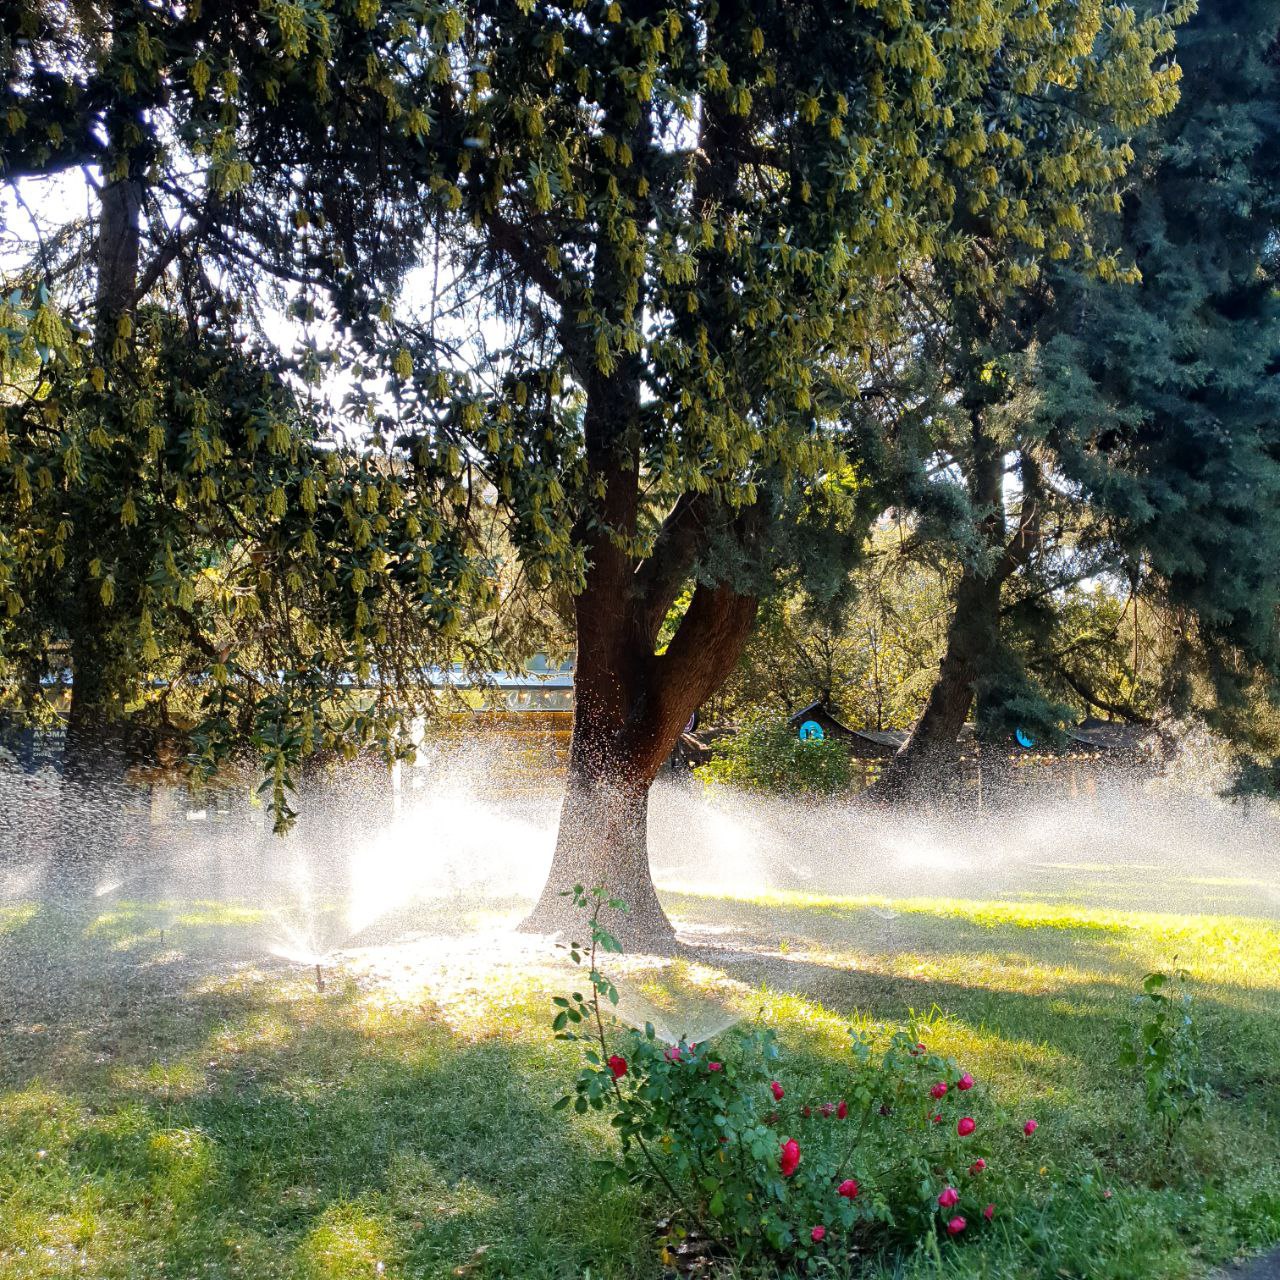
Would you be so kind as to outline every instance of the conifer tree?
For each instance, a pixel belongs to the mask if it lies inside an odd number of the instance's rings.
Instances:
[[[1207,671],[1228,698],[1237,681],[1277,667],[1280,576],[1280,274],[1280,19],[1273,4],[1244,1],[1203,6],[1179,43],[1185,83],[1182,101],[1141,163],[1141,180],[1124,203],[1120,233],[1143,278],[1133,290],[1100,290],[1079,276],[1063,272],[1053,313],[1042,326],[1036,366],[1040,428],[1060,456],[1064,477],[1081,488],[1099,515],[1098,539],[1113,546],[1116,569],[1144,579],[1148,591],[1186,618],[1187,670]]]
[[[932,420],[927,446],[953,461],[964,479],[941,535],[955,547],[962,565],[946,654],[926,710],[881,784],[892,793],[923,787],[954,757],[954,740],[976,700],[980,735],[1008,743],[1016,724],[1049,738],[1063,709],[1045,696],[1044,679],[1060,676],[1053,663],[1054,601],[1068,584],[1090,574],[1108,574],[1187,616],[1189,643],[1225,683],[1275,662],[1277,507],[1277,318],[1275,288],[1278,135],[1277,18],[1272,5],[1206,6],[1178,39],[1184,89],[1178,109],[1141,139],[1131,187],[1116,215],[1096,228],[1133,268],[1120,286],[1066,263],[1017,297],[975,308],[949,283],[940,292],[947,323],[938,344],[948,402]],[[926,515],[948,505],[927,488],[915,496]],[[1011,526],[1007,516],[1010,472],[1015,478]]]

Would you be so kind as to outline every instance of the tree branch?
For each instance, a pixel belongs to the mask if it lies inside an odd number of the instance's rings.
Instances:
[[[1017,529],[1005,548],[998,566],[996,576],[1002,582],[1025,565],[1040,541],[1040,528],[1043,488],[1040,467],[1028,452],[1022,452],[1020,459],[1020,469],[1023,486],[1023,499]]]
[[[711,514],[711,502],[704,494],[683,493],[662,523],[651,553],[637,568],[634,576],[641,632],[651,648],[664,618],[705,544],[705,530]]]
[[[1056,672],[1063,680],[1087,705],[1111,715],[1118,716],[1131,724],[1148,725],[1152,723],[1150,718],[1142,715],[1131,708],[1107,701],[1095,693],[1081,680],[1076,677],[1064,667],[1056,667]]]

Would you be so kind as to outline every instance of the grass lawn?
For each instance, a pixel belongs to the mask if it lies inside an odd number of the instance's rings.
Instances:
[[[209,961],[211,940],[247,922],[215,905],[122,903],[95,917],[25,906],[0,911],[0,1277],[306,1277],[659,1277],[652,1225],[661,1208],[636,1192],[595,1192],[588,1162],[610,1148],[606,1126],[550,1111],[577,1061],[547,1034],[549,973],[506,967],[455,976],[450,988],[333,976],[322,995],[302,972]],[[746,1018],[774,1026],[791,1057],[791,1077],[821,1097],[838,1093],[848,1026],[897,1022],[936,1007],[929,1048],[959,1057],[1011,1112],[1038,1117],[1036,1168],[1015,1188],[992,1231],[869,1264],[870,1276],[1165,1278],[1203,1275],[1232,1254],[1280,1240],[1280,926],[1268,920],[1099,911],[1048,903],[820,898],[791,894],[739,900],[668,896],[678,919],[734,927],[677,965],[685,990],[713,987]],[[1136,1082],[1114,1066],[1119,1029],[1138,1017],[1132,1000],[1144,972],[1177,960],[1192,971],[1212,1095],[1203,1119],[1190,1122],[1171,1155],[1149,1130]]]

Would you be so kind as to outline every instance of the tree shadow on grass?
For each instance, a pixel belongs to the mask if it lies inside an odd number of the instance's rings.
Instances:
[[[940,900],[928,903],[897,902],[884,906],[836,900],[795,901],[738,899],[667,894],[668,908],[689,924],[683,936],[688,944],[722,950],[727,957],[782,954],[791,949],[833,956],[875,956],[878,970],[908,959],[936,969],[995,961],[1035,968],[1058,989],[1105,988],[1137,982],[1162,956],[1165,964],[1205,962],[1239,969],[1241,957],[1232,954],[1244,932],[1259,961],[1248,982],[1215,983],[1249,995],[1268,1007],[1280,1006],[1280,964],[1265,964],[1268,953],[1280,963],[1280,930],[1268,923],[1186,917],[1183,925],[1171,925],[1163,920],[1090,915],[1040,904]]]
[[[889,918],[872,906],[820,903],[816,906],[717,900],[713,904],[682,896],[671,903],[678,915],[698,916],[712,904],[719,931],[704,943],[693,928],[686,936],[685,956],[729,975],[748,986],[799,996],[840,1015],[898,1024],[935,1006],[957,1021],[1034,1059],[1037,1078],[1069,1089],[1080,1071],[1112,1073],[1121,1034],[1141,1016],[1135,1006],[1143,975],[1155,964],[1197,964],[1186,937],[1169,939],[1169,955],[1162,961],[1150,953],[1162,935],[1116,920],[1092,920],[1046,913],[1043,918],[990,910],[899,910]],[[1243,1093],[1262,1088],[1266,1079],[1258,1064],[1280,1059],[1280,976],[1272,969],[1250,982],[1215,980],[1193,982],[1198,1017],[1216,1080],[1228,1091]]]
[[[9,1098],[0,1095],[0,1164],[16,1185],[38,1172],[42,1181],[26,1195],[31,1210],[48,1223],[71,1221],[85,1204],[96,1205],[97,1230],[83,1240],[96,1275],[369,1276],[378,1262],[413,1275],[443,1275],[470,1264],[468,1275],[550,1277],[576,1273],[584,1259],[598,1259],[603,1274],[621,1277],[652,1274],[651,1219],[631,1192],[613,1193],[606,1207],[595,1194],[588,1168],[606,1141],[599,1130],[552,1112],[553,1091],[572,1069],[546,1066],[563,1052],[543,1038],[493,1037],[483,1025],[461,1036],[433,1008],[388,1010],[368,1003],[352,984],[323,996],[247,980],[184,993],[182,1015],[143,1009],[89,1042],[74,1021],[48,1027],[39,1058],[4,1056]]]
[[[167,957],[131,919],[120,929],[66,930],[51,952],[79,964],[79,999],[60,1004],[46,992],[38,1003],[48,1021],[38,1033],[5,1013],[0,1035],[0,1115],[0,1183],[19,1189],[16,1218],[57,1234],[84,1204],[96,1206],[82,1241],[100,1277],[217,1274],[257,1277],[364,1277],[381,1261],[410,1275],[434,1276],[471,1266],[473,1276],[554,1277],[579,1274],[586,1263],[610,1278],[653,1274],[648,1212],[630,1192],[597,1195],[587,1166],[606,1141],[598,1130],[549,1111],[556,1088],[573,1074],[571,1058],[526,1020],[514,1028],[431,1008],[388,1008],[351,985],[324,994],[248,971],[219,976],[189,959]],[[834,1014],[895,1022],[937,1003],[954,1020],[944,1033],[1004,1055],[1001,1076],[1013,1095],[1043,1102],[1051,1119],[1077,1134],[1081,1149],[1112,1159],[1130,1137],[1133,1091],[1099,1082],[1142,965],[1121,925],[982,923],[962,914],[902,913],[897,950],[928,961],[909,973],[842,967],[840,955],[873,953],[888,924],[872,907],[716,904],[715,916],[735,926],[733,949],[701,946],[685,953],[751,986],[794,993]],[[844,1060],[798,1021],[788,1031],[800,1070],[837,1088]],[[981,956],[1043,968],[1040,985],[996,981],[976,961]],[[1205,1010],[1239,1039],[1258,1019],[1205,993]],[[38,912],[16,931],[28,947],[41,943]],[[781,953],[785,937],[813,945],[808,953]],[[1244,1114],[1256,1099],[1241,1097],[1230,1112]]]

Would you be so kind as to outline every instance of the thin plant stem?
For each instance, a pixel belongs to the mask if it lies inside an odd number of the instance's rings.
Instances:
[[[691,1218],[701,1231],[719,1247],[726,1248],[725,1243],[701,1216],[686,1203],[650,1150],[641,1133],[637,1131],[633,1136],[647,1163],[665,1187],[676,1205]],[[590,918],[592,938],[589,956],[592,990],[591,1003],[596,1026],[596,1032],[601,1051],[601,1061],[607,1065],[608,1044],[600,1006],[596,956],[599,936],[598,919],[604,901],[598,898]],[[620,1106],[626,1106],[617,1079],[610,1070],[610,1085]]]

